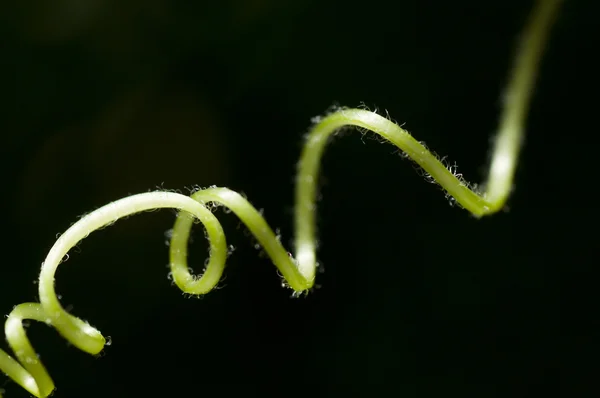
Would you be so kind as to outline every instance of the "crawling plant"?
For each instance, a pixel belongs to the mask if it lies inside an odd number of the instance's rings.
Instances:
[[[179,210],[170,242],[170,266],[174,282],[183,292],[193,295],[204,295],[215,287],[221,278],[228,252],[225,236],[221,226],[211,210],[213,205],[221,205],[230,209],[248,228],[279,270],[287,286],[297,295],[310,290],[315,281],[316,258],[316,191],[321,157],[329,137],[341,127],[352,126],[371,131],[395,145],[446,191],[457,203],[476,217],[492,214],[502,209],[512,188],[517,159],[520,151],[525,121],[541,56],[551,24],[556,15],[560,0],[540,0],[533,12],[518,51],[511,80],[507,89],[504,109],[492,152],[489,174],[486,183],[476,187],[464,181],[454,168],[447,165],[401,127],[376,113],[361,109],[338,109],[323,117],[316,119],[308,135],[298,164],[295,204],[295,252],[293,256],[284,248],[262,216],[243,196],[229,189],[213,187],[196,191],[189,196],[171,192],[155,191],[126,197],[106,205],[84,216],[59,237],[43,262],[39,279],[39,303],[25,303],[17,305],[9,315],[5,327],[6,338],[16,359],[0,349],[0,369],[23,388],[36,397],[47,397],[54,389],[53,382],[27,338],[23,324],[25,320],[41,321],[55,328],[72,345],[90,354],[99,354],[107,342],[99,331],[85,321],[69,313],[63,308],[55,291],[54,278],[58,266],[72,248],[93,232],[129,215],[153,209],[172,208]],[[202,275],[191,275],[187,262],[187,246],[191,228],[196,219],[202,223],[206,231],[210,247],[209,259]]]

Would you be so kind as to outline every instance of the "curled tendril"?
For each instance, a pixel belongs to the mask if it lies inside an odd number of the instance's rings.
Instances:
[[[464,181],[407,132],[387,119],[375,113],[359,109],[340,109],[317,121],[310,132],[299,162],[296,183],[295,226],[296,232],[296,254],[293,258],[283,247],[260,213],[241,195],[226,188],[211,188],[195,192],[191,197],[169,192],[151,192],[127,197],[109,204],[83,217],[58,238],[43,263],[39,279],[39,291],[40,303],[24,303],[16,306],[10,314],[5,325],[6,338],[17,360],[0,349],[0,370],[34,396],[47,397],[54,389],[54,384],[26,336],[23,324],[23,320],[36,320],[54,327],[67,341],[87,353],[96,354],[102,350],[106,342],[100,332],[86,322],[68,313],[61,305],[55,291],[54,278],[58,266],[70,249],[91,233],[123,217],[144,211],[162,208],[180,209],[173,231],[170,248],[170,265],[174,281],[182,291],[196,295],[204,294],[214,288],[221,278],[228,252],[224,233],[219,222],[206,206],[210,203],[218,203],[231,209],[250,230],[272,260],[291,289],[299,293],[313,287],[316,265],[315,199],[317,179],[321,157],[329,136],[343,126],[355,126],[372,131],[397,146],[437,182],[463,207],[477,217],[494,213],[502,208],[511,190],[516,162],[520,149],[523,127],[542,50],[560,0],[540,0],[524,35],[507,94],[505,107],[492,155],[492,162],[485,190],[476,192]],[[210,246],[210,257],[204,273],[200,276],[190,274],[187,263],[187,241],[195,218],[204,225]]]

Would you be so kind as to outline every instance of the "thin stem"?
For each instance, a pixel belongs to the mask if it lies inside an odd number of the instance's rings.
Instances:
[[[522,139],[523,128],[538,65],[551,22],[556,14],[560,0],[541,0],[536,8],[519,52],[496,142],[486,191],[482,193],[475,192],[406,131],[388,120],[374,113],[358,109],[341,109],[327,116],[314,125],[309,135],[298,166],[295,215],[296,229],[296,254],[295,259],[282,247],[277,237],[259,212],[242,196],[226,188],[211,188],[194,193],[191,197],[169,192],[153,192],[130,196],[101,207],[76,222],[55,242],[42,265],[39,281],[40,303],[26,303],[16,306],[7,319],[5,326],[6,337],[18,361],[0,349],[0,369],[35,397],[46,397],[54,390],[54,384],[31,346],[23,327],[23,320],[37,320],[56,328],[61,335],[76,347],[91,354],[100,353],[106,341],[99,331],[84,321],[68,313],[61,305],[55,291],[54,280],[58,266],[69,250],[93,232],[129,215],[161,208],[173,208],[181,210],[175,224],[170,249],[170,264],[175,283],[182,291],[192,294],[204,294],[213,289],[221,278],[227,256],[226,240],[221,225],[206,205],[217,203],[228,207],[242,220],[263,247],[281,273],[284,280],[297,294],[313,287],[316,265],[315,197],[320,161],[329,136],[341,127],[351,125],[370,130],[394,144],[428,173],[459,203],[477,217],[493,213],[501,209],[509,195]],[[209,260],[202,275],[196,276],[190,273],[187,263],[187,243],[194,219],[199,220],[205,228],[210,246]]]
[[[209,203],[216,203],[224,205],[240,218],[264,249],[280,272],[285,282],[294,290],[300,292],[311,288],[313,283],[311,278],[307,278],[302,269],[298,268],[290,253],[285,250],[274,233],[260,213],[244,198],[239,194],[227,188],[209,188],[192,194],[192,198],[205,205]],[[192,294],[205,294],[214,288],[218,282],[220,277],[211,279],[204,282],[205,274],[201,279],[197,280],[189,273],[187,263],[187,245],[189,234],[193,221],[191,217],[181,214],[176,221],[173,231],[170,247],[171,266],[175,283],[183,290]],[[215,255],[211,252],[207,270],[211,268]]]
[[[559,7],[562,0],[539,0],[536,8],[532,14],[531,19],[522,35],[522,39],[515,58],[512,75],[506,90],[504,101],[504,107],[502,112],[497,136],[493,147],[492,158],[486,186],[486,195],[488,200],[503,204],[508,197],[512,188],[516,165],[523,141],[526,119],[530,106],[536,80],[544,48],[550,33],[550,28],[557,16]]]
[[[533,12],[517,55],[513,74],[508,89],[499,129],[492,154],[491,166],[485,190],[481,193],[470,188],[470,185],[447,169],[426,147],[412,137],[408,132],[389,120],[372,112],[358,109],[344,109],[336,111],[319,121],[310,132],[299,161],[296,183],[295,222],[295,245],[298,265],[302,273],[313,279],[316,265],[316,189],[322,155],[329,137],[343,126],[356,126],[372,131],[395,145],[422,168],[451,196],[461,205],[477,217],[492,214],[503,208],[512,188],[516,164],[521,146],[525,122],[525,116],[528,111],[536,75],[551,25],[557,13],[561,0],[540,0]]]
[[[42,307],[39,303],[24,303],[15,307],[8,317],[5,326],[6,338],[11,348],[19,361],[18,362],[0,349],[0,369],[10,378],[16,382],[31,394],[37,397],[44,397],[49,395],[54,389],[54,384],[44,366],[38,358],[25,333],[23,325],[23,320],[33,320],[41,322],[46,322],[49,326],[51,323]]]
[[[39,292],[40,302],[46,314],[60,334],[78,348],[91,354],[98,354],[104,346],[105,340],[100,333],[86,322],[67,313],[60,303],[55,291],[54,278],[57,268],[68,251],[91,233],[108,225],[123,217],[145,211],[163,208],[172,208],[181,209],[197,218],[204,226],[207,232],[213,265],[207,275],[207,279],[218,280],[222,273],[227,252],[224,233],[219,222],[210,210],[190,197],[179,194],[167,192],[150,192],[124,198],[109,204],[83,217],[60,236],[51,249],[42,265],[39,281]]]

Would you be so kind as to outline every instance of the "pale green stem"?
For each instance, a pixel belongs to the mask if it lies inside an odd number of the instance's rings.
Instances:
[[[522,35],[522,40],[516,54],[511,78],[505,93],[503,111],[500,118],[500,122],[492,152],[491,163],[486,186],[486,193],[488,200],[504,204],[512,189],[516,166],[522,145],[527,114],[529,110],[541,59],[550,32],[550,28],[556,17],[559,6],[562,0],[540,0],[532,15],[532,18]]]
[[[512,188],[516,164],[520,151],[525,121],[540,60],[551,25],[557,13],[561,0],[540,0],[524,33],[522,42],[517,55],[513,74],[507,93],[499,131],[496,138],[486,190],[482,193],[471,190],[466,182],[452,173],[424,146],[398,125],[375,113],[358,109],[344,109],[336,111],[319,121],[310,132],[299,161],[296,183],[295,220],[295,240],[296,256],[299,268],[308,278],[313,278],[316,265],[316,189],[322,155],[329,137],[343,126],[355,126],[372,131],[395,145],[420,166],[445,190],[461,205],[478,218],[498,211],[503,208]]]
[[[15,354],[19,362],[18,362],[0,349],[0,367],[8,376],[31,394],[37,397],[47,397],[54,389],[54,384],[44,366],[38,358],[26,335],[23,325],[23,320],[33,320],[41,322],[51,323],[42,307],[39,303],[24,303],[17,305],[9,315],[5,324],[5,330],[6,338],[11,348]]]
[[[498,211],[502,208],[511,190],[515,167],[522,139],[522,132],[538,65],[551,22],[556,13],[560,0],[540,0],[525,35],[517,60],[493,154],[487,189],[482,195],[472,191],[462,179],[458,178],[421,144],[399,126],[374,113],[358,109],[341,109],[327,116],[317,123],[310,132],[298,166],[295,215],[296,227],[296,254],[295,259],[283,248],[277,237],[259,212],[242,196],[226,188],[211,188],[194,193],[191,197],[169,192],[152,192],[127,197],[104,206],[87,215],[71,226],[54,244],[43,263],[39,279],[39,291],[40,303],[26,303],[16,306],[7,319],[5,326],[6,337],[18,361],[0,349],[0,369],[35,397],[46,397],[54,390],[54,384],[30,344],[23,327],[23,321],[29,319],[43,322],[56,328],[61,335],[76,347],[91,354],[100,353],[106,341],[99,331],[84,321],[66,312],[55,293],[54,279],[57,268],[69,251],[91,233],[113,223],[118,219],[140,212],[162,208],[182,209],[174,226],[170,250],[170,264],[175,283],[184,292],[197,295],[206,293],[215,287],[222,275],[227,255],[227,245],[221,225],[206,205],[210,203],[218,203],[228,207],[244,222],[280,271],[285,282],[296,292],[306,291],[313,286],[316,266],[315,196],[320,162],[328,137],[341,127],[351,125],[370,130],[394,144],[421,167],[465,208],[478,217]],[[204,225],[210,245],[209,260],[202,276],[191,275],[187,263],[187,243],[194,218]]]
[[[297,266],[290,253],[285,250],[274,233],[260,213],[244,198],[239,194],[226,188],[209,188],[192,194],[192,198],[203,204],[216,203],[224,205],[237,215],[255,237],[281,273],[282,277],[294,291],[303,291],[312,287],[312,280],[307,278]],[[187,243],[193,219],[183,214],[178,217],[174,226],[170,249],[171,266],[175,283],[184,291],[194,294],[205,294],[214,288],[218,282],[219,278],[213,278],[205,282],[206,272],[200,280],[194,281],[194,277],[189,274],[187,263]],[[208,267],[209,270],[213,260],[212,252]]]
[[[97,354],[104,348],[105,340],[99,331],[84,321],[66,312],[60,303],[55,291],[54,278],[58,266],[69,250],[93,232],[111,224],[121,218],[144,211],[165,208],[181,209],[199,219],[206,229],[211,251],[211,262],[205,273],[206,279],[218,281],[222,274],[227,253],[225,235],[219,222],[210,210],[192,198],[180,194],[165,192],[151,192],[124,198],[104,206],[85,216],[70,227],[54,244],[43,263],[39,279],[39,290],[40,304],[22,304],[16,307],[7,319],[5,327],[7,340],[23,367],[0,349],[0,369],[36,397],[47,397],[54,388],[52,381],[31,347],[22,327],[22,320],[29,319],[42,321],[56,328],[63,337],[76,347],[90,354]]]
[[[40,302],[45,312],[59,333],[78,348],[91,354],[98,354],[104,346],[105,341],[99,331],[92,327],[86,322],[67,313],[61,305],[55,292],[54,277],[58,266],[69,250],[94,231],[113,223],[120,218],[145,211],[163,208],[175,208],[184,210],[200,220],[206,229],[214,262],[215,269],[207,273],[207,278],[218,281],[221,275],[227,252],[224,233],[219,222],[210,210],[191,198],[180,194],[165,192],[150,192],[124,198],[109,204],[83,217],[60,236],[48,254],[42,266],[39,281],[39,292]]]

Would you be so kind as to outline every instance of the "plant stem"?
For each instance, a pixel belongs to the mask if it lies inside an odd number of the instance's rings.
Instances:
[[[242,196],[226,188],[211,188],[194,193],[191,197],[169,192],[152,192],[126,197],[95,210],[71,226],[54,244],[43,263],[39,279],[39,291],[40,303],[26,303],[16,306],[7,319],[5,326],[6,337],[18,361],[0,349],[0,369],[35,397],[46,397],[54,390],[54,384],[32,347],[23,328],[23,320],[36,320],[52,326],[74,346],[91,354],[100,353],[106,341],[99,331],[84,321],[68,313],[61,305],[55,291],[54,278],[58,266],[71,249],[90,234],[124,217],[141,212],[162,208],[173,208],[181,210],[175,224],[170,249],[170,265],[176,285],[184,292],[197,295],[206,293],[213,289],[221,278],[227,256],[226,240],[221,225],[206,205],[216,203],[227,206],[246,224],[278,268],[285,282],[298,294],[313,287],[316,267],[316,188],[321,158],[328,139],[335,131],[344,126],[356,126],[370,130],[394,144],[421,167],[467,210],[478,217],[496,212],[503,207],[512,187],[516,162],[520,151],[525,121],[540,60],[550,26],[557,12],[560,0],[540,0],[526,31],[516,62],[513,76],[508,89],[498,135],[495,142],[486,190],[481,193],[474,191],[460,176],[449,170],[429,151],[405,130],[376,113],[358,109],[339,109],[316,123],[309,134],[299,162],[296,183],[295,227],[296,231],[296,259],[287,253],[260,213]],[[194,219],[200,220],[206,230],[210,246],[210,257],[202,276],[191,275],[187,262],[187,243]]]

